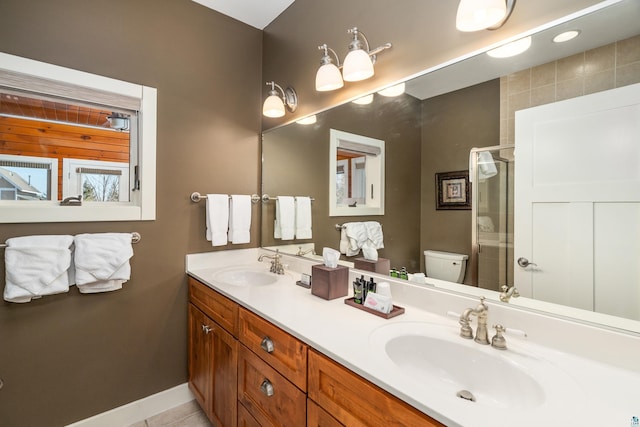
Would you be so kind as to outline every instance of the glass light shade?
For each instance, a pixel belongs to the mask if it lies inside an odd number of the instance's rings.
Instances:
[[[328,63],[321,66],[318,70],[316,76],[316,83],[315,83],[317,91],[329,91],[338,89],[344,86],[344,83],[339,69],[334,63]]]
[[[282,100],[279,96],[275,95],[269,95],[266,99],[263,105],[263,115],[267,117],[274,117],[272,118],[283,117],[285,114],[285,108]]]
[[[370,95],[366,95],[352,101],[352,102],[359,105],[367,105],[372,103],[374,98],[374,94],[368,94]]]
[[[388,97],[395,97],[401,95],[405,92],[405,82],[389,87],[378,92],[380,95]]]
[[[510,57],[515,56],[522,53],[528,49],[531,45],[532,41],[531,37],[529,36],[504,45],[494,49],[487,51],[487,55],[488,55],[494,58],[506,58]]]
[[[343,80],[351,82],[364,80],[373,76],[374,74],[374,69],[372,61],[368,53],[361,49],[356,49],[348,53],[344,61],[343,68]]]
[[[505,17],[507,12],[505,0],[460,0],[456,18],[456,26],[459,31],[468,32],[483,30],[496,24]]]

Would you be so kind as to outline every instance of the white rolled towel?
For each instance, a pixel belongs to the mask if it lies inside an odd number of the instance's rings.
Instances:
[[[76,284],[81,293],[91,293],[112,291],[122,289],[122,284],[129,280],[131,271],[129,260],[133,255],[132,236],[128,233],[97,233],[95,234],[84,234],[76,235],[74,239],[75,245],[74,259],[75,263]]]
[[[69,270],[71,266],[71,252],[70,248],[73,242],[73,237],[69,235],[50,235],[46,236],[28,236],[11,238],[6,241],[5,256],[5,280],[4,299],[10,302],[25,303],[42,296],[68,292],[70,283],[69,276]]]

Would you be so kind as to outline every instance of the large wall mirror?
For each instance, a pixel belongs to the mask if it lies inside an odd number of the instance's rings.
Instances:
[[[139,220],[155,218],[155,173],[156,89],[0,53],[0,126],[2,130],[2,140],[0,146],[0,222],[41,222]]]
[[[518,156],[518,141],[514,139],[514,111],[628,85],[640,83],[640,3],[633,0],[623,0],[616,2],[607,2],[548,25],[532,36],[532,44],[528,51],[516,57],[497,59],[483,53],[443,67],[436,67],[423,75],[407,81],[405,93],[392,99],[375,93],[372,104],[364,105],[349,102],[319,113],[315,124],[305,126],[293,123],[265,131],[263,135],[263,192],[273,195],[308,195],[313,197],[313,238],[305,241],[283,241],[273,238],[274,204],[262,206],[262,246],[286,245],[293,248],[298,244],[313,242],[319,251],[325,246],[338,248],[340,238],[334,224],[349,221],[378,220],[383,225],[385,248],[380,250],[380,256],[390,259],[392,267],[406,266],[411,271],[424,271],[423,250],[430,249],[471,254],[471,211],[436,211],[434,173],[467,169],[471,148],[515,144],[516,160]],[[329,217],[328,184],[330,129],[336,129],[386,141],[385,187],[386,191],[385,212],[384,216]],[[556,304],[534,298],[511,298],[511,304],[640,333],[640,320],[576,308],[569,302]],[[472,295],[483,295],[499,302],[498,280],[482,288],[472,282],[468,272],[463,284],[447,285],[454,291]],[[567,30],[580,30],[579,37],[564,43],[553,43],[553,37]],[[467,126],[475,131],[472,138],[455,138],[456,131]],[[503,276],[512,281],[515,255],[511,249],[508,262],[503,265],[512,272]],[[464,117],[461,111],[474,106],[473,114]],[[506,232],[514,231],[512,219]],[[547,82],[533,81],[544,75]],[[593,265],[586,263],[581,268],[592,269]],[[568,77],[562,74],[568,71],[574,73]],[[627,285],[638,288],[638,282]]]

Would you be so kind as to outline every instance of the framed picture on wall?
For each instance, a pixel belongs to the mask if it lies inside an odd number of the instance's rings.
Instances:
[[[436,210],[471,210],[471,191],[469,179],[469,173],[466,171],[456,171],[452,172],[436,173]]]

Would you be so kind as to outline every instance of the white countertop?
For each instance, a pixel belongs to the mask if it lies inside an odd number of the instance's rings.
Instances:
[[[542,371],[528,370],[544,387],[544,397],[538,402],[511,403],[478,401],[470,402],[458,398],[445,382],[426,384],[397,366],[387,357],[383,346],[374,339],[395,323],[429,328],[441,334],[456,336],[459,330],[457,319],[446,316],[447,311],[461,312],[467,307],[476,307],[476,300],[428,287],[413,285],[401,280],[386,278],[391,284],[394,303],[405,308],[405,314],[387,320],[346,305],[343,298],[328,301],[311,294],[309,290],[294,284],[302,272],[308,273],[315,262],[296,257],[282,256],[287,272],[270,285],[229,286],[215,280],[215,276],[222,269],[240,266],[268,271],[269,262],[257,263],[258,254],[267,252],[258,248],[188,255],[186,272],[190,275],[288,332],[319,351],[437,420],[449,426],[479,427],[560,425],[601,426],[631,426],[633,417],[640,417],[640,368],[629,369],[582,357],[579,352],[591,351],[588,337],[593,337],[593,355],[600,360],[609,356],[614,360],[627,351],[632,353],[621,358],[626,366],[626,357],[640,365],[640,340],[636,337],[619,336],[616,332],[602,331],[533,313],[521,313],[504,305],[489,303],[489,326],[495,323],[527,331],[528,338],[506,335],[509,349],[504,352],[459,338],[460,345],[469,346],[488,357],[497,358],[507,357],[511,363],[528,366],[528,360],[534,355]],[[547,344],[573,340],[576,353],[563,352]],[[488,384],[496,383],[500,374],[486,377]],[[546,337],[550,334],[568,334],[572,337]],[[512,390],[512,397],[516,398],[519,390]],[[615,347],[603,349],[608,343]]]

